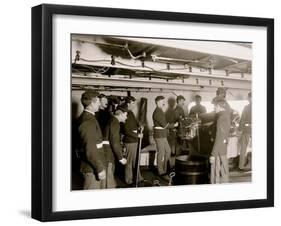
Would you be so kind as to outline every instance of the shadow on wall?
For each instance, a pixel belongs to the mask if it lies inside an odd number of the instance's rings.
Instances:
[[[78,107],[79,109],[79,104],[76,102],[72,102],[72,120],[78,118],[79,116],[79,112]]]

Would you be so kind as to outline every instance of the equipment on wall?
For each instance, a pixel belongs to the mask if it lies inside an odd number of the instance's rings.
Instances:
[[[141,98],[139,112],[139,122],[140,126],[139,131],[140,134],[143,134],[144,130],[144,126],[146,125],[146,121],[147,107],[147,99],[145,98]],[[143,138],[142,136],[139,140],[138,148],[137,152],[136,169],[136,177],[135,175],[136,181],[135,180],[136,187],[138,187],[140,170],[140,155],[142,147],[142,142]]]

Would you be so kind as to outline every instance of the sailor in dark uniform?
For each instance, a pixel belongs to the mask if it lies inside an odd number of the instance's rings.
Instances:
[[[227,148],[228,140],[231,124],[231,118],[229,113],[227,110],[227,105],[225,99],[222,97],[217,96],[213,100],[214,107],[216,115],[216,135],[210,159],[211,165],[211,183],[225,183],[229,182],[229,169],[227,155]]]
[[[189,116],[193,117],[197,117],[195,116],[203,113],[206,113],[207,111],[205,106],[201,105],[201,99],[202,99],[200,95],[196,95],[195,97],[195,101],[196,105],[191,108],[189,114]]]
[[[180,119],[186,116],[185,115],[183,108],[185,100],[185,99],[182,95],[178,95],[180,96],[177,96],[176,101],[177,101],[177,105],[175,109],[174,118],[175,122],[179,122]]]
[[[116,183],[114,178],[115,168],[115,159],[121,163],[123,165],[127,164],[127,160],[123,157],[123,148],[121,144],[120,127],[120,123],[125,123],[125,122],[127,118],[127,110],[123,108],[119,107],[118,106],[113,114],[113,115],[109,120],[105,128],[103,145],[106,152],[106,160],[108,165],[108,169],[107,178],[108,176],[107,184],[107,188],[114,188],[116,187]]]
[[[175,119],[175,105],[176,101],[175,98],[172,97],[168,99],[168,107],[165,113],[166,119],[167,122],[172,124],[176,122]],[[175,155],[176,151],[176,146],[177,138],[176,129],[174,128],[168,130],[168,137],[167,137],[171,150],[171,154],[172,156]]]
[[[242,170],[246,169],[245,168],[246,153],[247,147],[250,142],[251,136],[251,126],[252,122],[251,118],[251,114],[252,98],[251,93],[252,92],[248,93],[248,98],[249,104],[244,107],[239,125],[239,131],[241,131],[240,143],[240,147],[239,168]]]
[[[153,113],[152,117],[154,125],[154,133],[153,135],[156,143],[157,155],[157,165],[158,173],[160,176],[167,177],[166,172],[167,174],[167,168],[168,162],[170,162],[171,155],[171,151],[167,138],[168,129],[171,129],[178,126],[178,122],[174,123],[167,123],[164,111],[163,110],[165,104],[164,103],[164,99],[166,99],[162,96],[157,96],[155,99],[156,104],[156,108]]]
[[[104,132],[104,130],[108,122],[111,117],[111,114],[108,108],[108,99],[104,94],[100,94],[99,96],[100,100],[100,108],[98,112],[96,113],[96,117],[98,121],[102,132]]]
[[[99,109],[100,105],[100,101],[98,97],[99,93],[92,91],[87,91],[82,94],[81,101],[84,108],[83,112],[80,116],[78,120],[78,135],[79,143],[78,145],[81,151],[81,163],[80,170],[84,177],[84,184],[83,189],[99,189],[106,188],[106,158],[102,143],[103,139],[101,131],[98,123],[96,119],[95,114]]]
[[[179,123],[180,125],[180,121],[184,119],[185,117],[184,108],[183,110],[185,99],[182,95],[180,95],[176,97],[177,105],[175,109],[174,118],[174,123]],[[179,135],[179,130],[176,132],[178,133],[176,137],[175,153],[175,157],[176,156],[180,155],[183,148],[184,143],[180,136]]]
[[[126,123],[125,121],[123,130],[124,136],[124,141],[127,151],[127,163],[125,166],[125,180],[128,185],[132,185],[134,182],[134,174],[136,167],[137,154],[138,144],[139,138],[143,138],[143,134],[139,132],[139,125],[133,112],[132,112],[136,107],[136,100],[134,97],[130,96],[125,99],[125,104],[128,110]],[[138,180],[139,180],[137,183],[143,180],[142,176],[139,174]]]

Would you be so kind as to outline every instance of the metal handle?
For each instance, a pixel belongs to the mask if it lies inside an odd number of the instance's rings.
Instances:
[[[170,179],[169,180],[169,184],[167,185],[171,186],[172,185],[172,181],[173,177],[177,174],[175,172],[171,172],[169,175]]]
[[[154,180],[153,183],[154,186],[161,186],[160,181],[158,180]]]

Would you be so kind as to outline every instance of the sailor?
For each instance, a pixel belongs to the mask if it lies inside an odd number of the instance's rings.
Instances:
[[[108,122],[111,117],[111,114],[108,108],[108,99],[104,94],[100,94],[99,96],[100,100],[100,108],[98,112],[96,113],[96,117],[98,121],[102,132],[104,132],[105,126],[106,126]]]
[[[183,110],[185,99],[182,95],[180,95],[176,97],[177,105],[175,109],[174,123],[178,122],[180,126],[180,124],[181,120],[184,120],[185,116],[184,109]],[[176,156],[180,155],[183,148],[184,143],[182,139],[179,135],[179,131],[178,129],[178,134],[176,138],[175,153]]]
[[[224,99],[226,102],[225,106],[227,111],[232,114],[232,110],[233,111],[229,104],[226,100],[227,89],[229,88],[223,87],[219,87],[216,92],[216,96]]]
[[[202,105],[201,106],[201,101],[202,99],[200,95],[196,95],[195,98],[195,104],[196,102],[195,106],[194,106],[190,109],[189,116],[192,116],[193,117],[200,114],[208,112],[206,111],[206,107]]]
[[[241,133],[240,142],[240,151],[239,164],[239,168],[240,170],[244,170],[245,169],[246,157],[246,153],[247,147],[250,142],[251,138],[251,113],[252,99],[251,92],[248,93],[248,98],[249,104],[244,107],[239,125],[239,128],[238,128]]]
[[[121,163],[123,165],[127,164],[127,160],[123,157],[123,148],[121,144],[120,129],[120,123],[125,123],[125,122],[127,118],[127,111],[126,109],[121,107],[117,107],[113,115],[109,120],[105,128],[103,145],[106,152],[107,170],[107,188],[115,188],[116,186],[116,182],[114,178],[115,168],[115,159]]]
[[[185,114],[183,108],[185,100],[185,99],[182,95],[178,95],[180,96],[177,96],[176,101],[177,101],[177,105],[175,109],[175,122],[179,122],[180,119],[185,117]]]
[[[171,97],[168,100],[168,107],[165,113],[166,119],[167,122],[172,124],[175,123],[175,106],[176,102],[175,98]],[[171,150],[171,154],[172,156],[175,155],[176,151],[175,153],[177,135],[176,134],[176,129],[174,128],[168,130],[168,137],[167,137]]]
[[[143,134],[138,132],[139,130],[139,126],[133,111],[136,107],[136,99],[132,96],[128,96],[125,100],[125,104],[128,110],[126,123],[125,121],[123,130],[124,136],[124,142],[126,147],[127,153],[127,163],[125,166],[125,181],[128,185],[132,185],[134,182],[134,173],[136,169],[137,152],[138,148],[138,143],[139,139],[143,137]],[[141,174],[139,174],[137,183],[144,180],[141,175]]]
[[[112,115],[114,111],[115,113],[116,108],[121,104],[120,102],[120,98],[117,96],[109,96],[108,112],[110,112]]]
[[[154,133],[153,135],[156,143],[157,155],[157,167],[159,176],[161,176],[165,179],[168,179],[166,174],[167,172],[167,167],[170,160],[171,155],[171,151],[167,138],[168,129],[170,129],[174,128],[178,126],[178,122],[174,123],[167,123],[165,115],[163,110],[164,108],[164,99],[166,99],[162,96],[158,96],[155,98],[156,108],[153,113],[152,117],[154,125]]]
[[[228,139],[231,123],[231,118],[229,113],[227,110],[227,103],[223,97],[218,96],[213,99],[212,103],[214,104],[214,108],[216,115],[216,134],[214,144],[211,155],[210,159],[211,167],[211,184],[218,183],[227,183],[229,180],[229,169],[227,155],[227,147]]]
[[[84,108],[83,112],[80,116],[78,120],[78,126],[79,146],[81,150],[81,163],[80,170],[84,177],[84,184],[83,189],[99,189],[106,188],[106,167],[105,154],[102,143],[103,139],[102,135],[101,130],[95,116],[96,113],[99,109],[100,105],[100,101],[98,97],[99,93],[92,91],[85,91],[82,95],[81,102]]]

